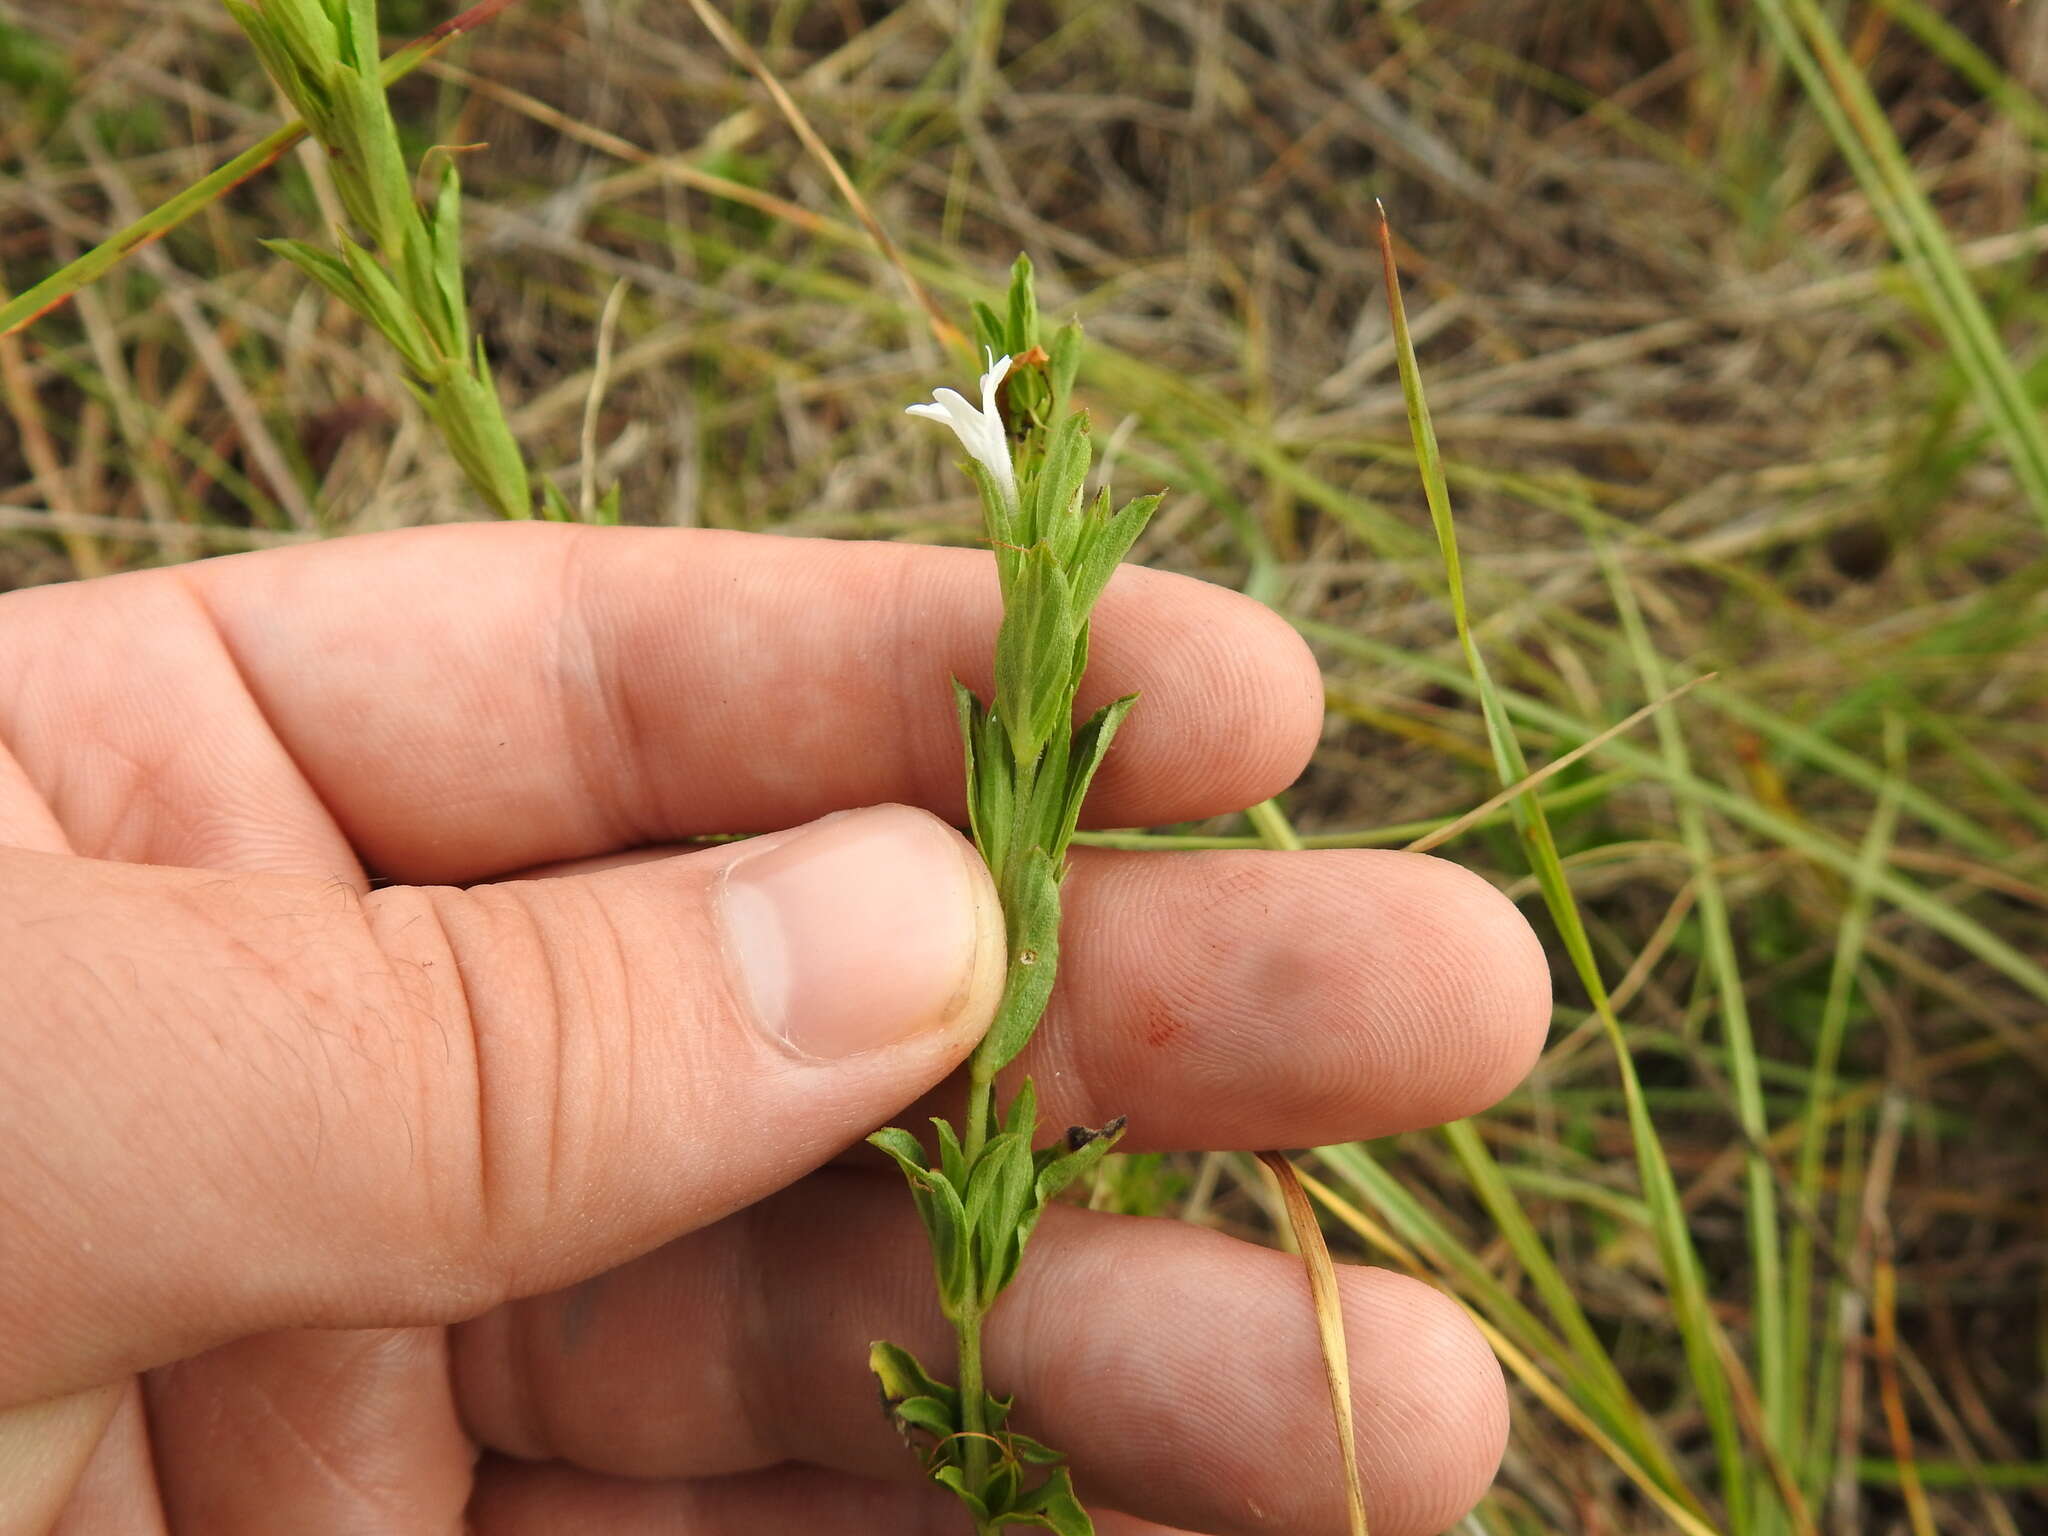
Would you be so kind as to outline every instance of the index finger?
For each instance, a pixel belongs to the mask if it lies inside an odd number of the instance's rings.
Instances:
[[[714,531],[466,524],[223,559],[145,578],[189,581],[268,726],[366,864],[400,881],[453,882],[680,837],[778,828],[851,806],[899,800],[962,818],[961,762],[949,678],[987,693],[1000,605],[990,557],[977,551],[802,540]],[[1089,803],[1093,824],[1156,824],[1233,810],[1283,788],[1306,762],[1321,720],[1320,677],[1304,645],[1275,614],[1237,594],[1187,578],[1131,568],[1120,573],[1097,610],[1084,710],[1134,690],[1143,694]]]

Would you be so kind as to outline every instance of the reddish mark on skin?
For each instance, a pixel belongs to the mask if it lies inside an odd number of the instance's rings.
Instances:
[[[1186,1028],[1186,1020],[1162,1009],[1153,1011],[1148,1015],[1147,1026],[1143,1037],[1147,1045],[1156,1048],[1165,1047]]]

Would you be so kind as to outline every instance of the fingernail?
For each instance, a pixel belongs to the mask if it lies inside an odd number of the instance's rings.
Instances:
[[[739,855],[723,874],[721,903],[728,947],[739,985],[763,1030],[805,1055],[835,1060],[951,1025],[987,986],[992,932],[999,972],[1001,928],[987,880],[964,841],[937,819],[907,807],[885,806],[826,818]]]

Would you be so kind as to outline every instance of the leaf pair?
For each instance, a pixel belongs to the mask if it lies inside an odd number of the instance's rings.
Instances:
[[[953,1320],[984,1315],[1018,1273],[1024,1249],[1046,1206],[1072,1182],[1094,1168],[1123,1134],[1122,1120],[1098,1131],[1075,1127],[1064,1143],[1035,1153],[1030,1145],[1036,1121],[1036,1092],[1028,1079],[1012,1103],[1007,1119],[970,1157],[949,1122],[934,1119],[940,1154],[935,1168],[921,1145],[907,1130],[891,1127],[871,1135],[868,1141],[893,1159],[904,1174],[931,1243],[942,1311]]]
[[[1093,1524],[1076,1497],[1061,1456],[1033,1438],[1003,1428],[1014,1400],[982,1394],[981,1433],[999,1452],[977,1486],[971,1486],[964,1450],[960,1392],[932,1378],[915,1358],[899,1347],[880,1340],[871,1345],[869,1366],[880,1381],[884,1404],[906,1439],[921,1447],[928,1477],[954,1492],[981,1523],[999,1528],[1024,1526],[1050,1530],[1058,1536],[1094,1536]],[[1050,1468],[1036,1483],[1029,1482],[1032,1470]]]
[[[1059,950],[1060,886],[1065,874],[1065,858],[1088,790],[1121,723],[1137,701],[1132,694],[1099,709],[1069,740],[1063,728],[1054,732],[1035,759],[1019,762],[1014,738],[972,692],[955,681],[955,696],[966,759],[970,821],[975,840],[996,876],[1004,909],[1010,959],[1004,992],[995,1018],[975,1053],[976,1070],[992,1075],[1020,1054],[1043,1013],[1056,978]],[[1061,700],[1070,711],[1071,695]]]

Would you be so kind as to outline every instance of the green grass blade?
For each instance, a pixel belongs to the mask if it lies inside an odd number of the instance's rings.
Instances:
[[[1748,1477],[1733,1394],[1720,1363],[1721,1340],[1675,1182],[1642,1093],[1627,1046],[1541,803],[1524,795],[1516,800],[1517,825],[1548,909],[1612,1048],[1621,1080],[1644,1193],[1654,1216],[1654,1233],[1692,1381],[1712,1437],[1729,1524],[1737,1531],[1749,1528]],[[1528,772],[1502,693],[1493,682],[1472,634],[1448,492],[1407,323],[1389,233],[1382,210],[1380,239],[1402,389],[1426,497],[1443,561],[1453,619],[1469,679],[1469,689],[1480,705],[1502,785],[1519,783]]]
[[[1847,1027],[1857,972],[1871,919],[1876,876],[1884,865],[1900,816],[1903,749],[1896,726],[1887,729],[1892,772],[1863,841],[1837,937],[1809,1083],[1794,1187],[1804,1221],[1791,1232],[1786,1266],[1787,1354],[1792,1371],[1795,1438],[1786,1453],[1803,1472],[1804,1493],[1817,1508],[1832,1471],[1832,1448],[1810,1430],[1806,1404],[1831,1406],[1837,1394],[1833,1369],[1813,1373],[1811,1326],[1816,1307],[1812,1292],[1823,1161],[1828,1141],[1828,1111]]]
[[[1864,189],[1941,330],[1984,413],[2003,442],[2024,495],[2042,521],[2048,524],[2048,433],[1990,319],[1870,87],[1816,0],[1755,0],[1780,53],[1793,68]]]
[[[1655,779],[1849,879],[1857,867],[1856,851],[1836,839],[1689,772],[1678,772],[1656,755],[1618,737],[1603,744],[1596,753]],[[2048,970],[1979,922],[1888,867],[1872,877],[1875,894],[1991,966],[2035,998],[2048,1003]],[[1319,622],[1295,619],[1296,626],[1306,636],[1380,665],[1411,670],[1451,689],[1477,697],[1476,685],[1459,668]],[[1498,690],[1509,715],[1573,741],[1584,740],[1602,729],[1532,696],[1512,690]]]
[[[1681,838],[1690,857],[1706,966],[1716,993],[1741,1129],[1747,1142],[1745,1219],[1749,1246],[1755,1367],[1764,1432],[1782,1454],[1794,1439],[1776,1182],[1764,1145],[1769,1131],[1748,1004],[1727,905],[1704,815],[1697,800],[1675,796]],[[1654,648],[1631,587],[1606,541],[1596,545],[1645,693],[1652,698],[1667,692],[1671,682]],[[1689,755],[1678,711],[1659,710],[1655,722],[1663,757],[1675,775],[1690,773]],[[1765,1472],[1758,1471],[1754,1494],[1757,1536],[1784,1528]]]

